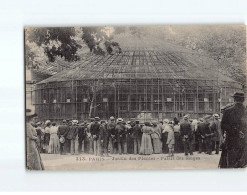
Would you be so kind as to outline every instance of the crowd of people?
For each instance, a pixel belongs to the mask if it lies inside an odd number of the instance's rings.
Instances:
[[[43,170],[44,168],[41,158],[40,153],[59,154],[63,155],[68,154],[77,155],[83,153],[93,154],[97,156],[111,156],[108,154],[138,154],[142,155],[161,154],[167,154],[172,157],[175,153],[184,152],[185,156],[193,154],[197,148],[199,154],[203,152],[209,155],[215,154],[219,154],[219,151],[222,150],[218,168],[238,168],[246,167],[247,163],[247,115],[246,108],[243,104],[245,98],[243,93],[234,93],[234,104],[222,109],[223,114],[222,121],[218,114],[209,115],[199,119],[191,119],[189,115],[185,115],[181,121],[176,118],[172,120],[166,119],[162,121],[148,121],[143,124],[135,119],[126,122],[121,118],[110,117],[108,121],[102,120],[98,117],[92,118],[90,122],[85,121],[80,123],[78,120],[63,120],[61,125],[50,121],[33,123],[33,120],[36,115],[31,109],[26,109],[27,161],[27,169]]]
[[[146,122],[142,124],[137,120],[124,121],[122,118],[117,118],[111,117],[108,121],[102,120],[98,117],[92,118],[90,122],[80,122],[77,120],[63,120],[62,124],[57,124],[48,120],[44,123],[38,122],[32,125],[36,129],[38,149],[40,153],[59,154],[63,155],[68,154],[77,155],[83,153],[93,154],[97,156],[109,156],[109,154],[138,154],[142,155],[159,154],[167,154],[174,157],[174,153],[179,153],[183,152],[187,155],[192,155],[197,149],[199,153],[204,152],[210,155],[215,149],[215,154],[219,154],[220,146],[223,140],[223,136],[220,129],[220,122],[218,113],[211,116],[192,120],[189,115],[185,115],[180,122],[176,117],[172,120],[154,121]]]

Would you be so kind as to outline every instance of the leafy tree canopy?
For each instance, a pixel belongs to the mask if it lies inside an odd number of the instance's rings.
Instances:
[[[92,27],[68,27],[60,28],[56,27],[50,28],[27,28],[25,32],[25,41],[26,45],[25,52],[26,65],[36,68],[38,68],[37,62],[43,61],[54,62],[57,56],[64,58],[67,61],[74,61],[78,60],[83,56],[85,52],[90,52],[99,55],[113,54],[117,52],[121,53],[120,42],[113,39],[120,34],[126,35],[124,41],[128,40],[128,34],[139,38],[145,42],[146,37],[153,38],[157,40],[166,41],[175,45],[180,45],[196,52],[202,55],[206,55],[218,61],[219,67],[231,77],[236,80],[242,83],[246,83],[246,30],[244,26],[238,25],[222,25],[216,26],[212,25],[202,26],[197,25],[193,26],[154,26],[146,27],[138,26]]]
[[[100,55],[104,55],[107,53],[111,54],[115,50],[112,48],[116,47],[120,53],[121,49],[116,42],[112,41],[112,37],[107,34],[105,27],[60,27],[49,27],[47,28],[30,28],[26,29],[26,45],[28,60],[33,60],[35,54],[29,52],[30,48],[29,43],[36,43],[40,47],[42,47],[50,62],[54,62],[57,56],[63,58],[68,61],[76,61],[80,59],[78,52],[83,46],[83,44],[86,44],[91,52]],[[78,35],[83,42],[84,43],[79,42]]]

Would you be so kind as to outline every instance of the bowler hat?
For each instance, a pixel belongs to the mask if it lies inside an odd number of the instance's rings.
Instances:
[[[219,115],[217,114],[213,114],[214,119],[215,118],[219,118]]]
[[[46,120],[45,125],[48,125],[46,124],[51,123],[51,121],[50,120]]]
[[[100,124],[101,123],[102,124],[107,122],[105,120],[101,120]]]
[[[112,116],[111,115],[110,120],[114,120],[116,119]]]
[[[74,124],[78,124],[78,120],[72,120],[73,125]]]
[[[190,117],[187,115],[186,114],[183,118],[185,119],[183,120],[186,120]]]
[[[98,117],[93,118],[96,120],[94,121],[100,121],[100,118]]]
[[[123,119],[122,118],[118,118],[117,121],[118,122],[123,122]]]
[[[147,126],[151,125],[150,124],[150,122],[147,121],[143,123],[146,125]]]
[[[236,92],[231,96],[234,97],[240,97],[244,98],[245,97],[244,93],[240,92]]]

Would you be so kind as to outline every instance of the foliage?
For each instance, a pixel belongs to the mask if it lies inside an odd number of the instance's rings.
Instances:
[[[31,43],[28,41],[26,41],[25,48],[25,63],[27,68],[30,69],[39,69],[40,67],[39,68],[40,63],[46,63],[48,60],[47,54],[46,56],[43,48],[38,46],[36,43]]]
[[[37,62],[35,65],[33,61],[35,55],[40,55],[34,52],[30,52],[31,43],[36,43],[38,47],[42,48],[47,57],[49,62],[54,62],[57,56],[59,56],[67,61],[78,61],[81,57],[82,49],[85,50],[85,44],[89,49],[89,51],[95,54],[99,55],[112,54],[115,52],[121,52],[121,48],[117,42],[112,41],[112,36],[108,35],[107,34],[105,27],[64,27],[62,28],[58,27],[51,27],[47,28],[27,28],[25,33],[26,37],[26,61],[29,65],[32,64],[35,69],[37,66]]]
[[[27,33],[27,38],[30,42],[34,42],[39,46],[43,46],[45,54],[46,54],[50,62],[54,62],[56,56],[64,57],[66,61],[75,61],[79,59],[79,57],[76,53],[77,49],[82,47],[76,41],[71,38],[76,35],[75,34],[75,28],[71,27],[65,27],[61,28],[57,27],[52,27],[50,28],[34,28],[29,30],[29,33]]]
[[[235,80],[242,83],[246,83],[246,77],[245,73],[246,69],[246,40],[245,38],[246,34],[244,26],[237,26],[221,25],[219,26],[194,26],[178,27],[174,26],[170,27],[173,33],[170,33],[170,36],[167,36],[167,39],[185,47],[195,51],[199,53],[205,54],[219,63],[219,68],[223,71],[229,76]]]
[[[118,43],[114,41],[112,41],[112,36],[106,34],[106,29],[102,27],[83,27],[83,33],[82,38],[89,48],[91,50],[89,51],[99,55],[105,55],[106,53],[111,54],[113,54],[114,48],[117,48],[118,52],[121,52],[121,49]],[[105,47],[103,48],[104,47],[100,44],[103,42]]]
[[[148,36],[151,39],[160,40],[160,42],[167,42],[187,48],[199,54],[208,56],[216,60],[219,64],[219,68],[235,80],[246,84],[246,32],[244,26],[236,25],[198,26],[200,25],[192,26],[161,26],[141,27],[135,26],[97,27],[68,27],[60,28],[56,27],[50,28],[27,28],[25,32],[25,57],[26,65],[30,67],[38,68],[38,63],[42,61],[55,62],[57,55],[68,61],[73,61],[80,60],[87,51],[99,55],[104,55],[108,54],[121,53],[121,48],[119,42],[114,41],[114,37],[120,34],[126,35],[130,34],[144,41],[145,41]]]
[[[195,52],[201,55],[205,55],[215,60],[219,63],[219,68],[229,76],[235,80],[242,83],[246,83],[246,31],[244,25],[196,25],[194,26],[188,25],[184,26],[156,26],[144,27],[132,26],[123,28],[119,27],[116,27],[116,34],[130,34],[143,40],[160,40],[160,43],[166,44],[166,42],[175,46],[179,45],[183,47],[188,49],[188,52]]]

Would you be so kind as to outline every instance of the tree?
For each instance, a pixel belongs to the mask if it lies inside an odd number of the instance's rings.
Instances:
[[[56,56],[64,57],[66,61],[75,61],[79,59],[79,57],[76,53],[77,49],[82,47],[71,37],[75,37],[75,28],[73,27],[51,27],[49,28],[28,28],[26,33],[27,37],[27,39],[31,42],[35,42],[38,46],[42,46],[44,49],[45,54],[46,54],[50,62],[54,62]]]
[[[39,65],[41,62],[46,62],[48,61],[48,57],[45,55],[44,50],[41,46],[40,48],[36,43],[31,43],[28,41],[26,41],[25,48],[25,62],[27,69],[38,69],[40,68]]]
[[[54,62],[57,56],[59,56],[67,61],[76,61],[80,59],[80,55],[78,55],[78,50],[84,46],[77,37],[80,36],[80,38],[88,47],[91,52],[98,55],[105,55],[106,53],[111,54],[116,50],[121,53],[121,48],[117,42],[112,41],[112,36],[107,35],[105,27],[47,27],[49,28],[43,27],[45,28],[27,28],[25,32],[26,42],[35,43],[40,47],[42,47],[50,62]],[[31,53],[25,53],[31,56],[27,56],[27,58],[32,57]]]
[[[241,25],[221,25],[217,26],[211,25],[212,26],[206,25],[208,26],[166,26],[162,27],[165,34],[164,39],[170,42],[184,47],[195,51],[201,54],[204,54],[217,61],[218,61],[220,70],[222,72],[233,79],[242,83],[246,83],[245,69],[246,69],[246,31],[244,25],[240,26]],[[156,31],[156,33],[152,36],[162,37],[160,31]]]
[[[88,83],[90,84],[86,86],[84,90],[85,94],[87,94],[87,98],[88,98],[90,104],[89,109],[89,116],[87,117],[91,118],[92,114],[94,108],[98,106],[96,105],[95,107],[94,105],[97,93],[101,90],[102,90],[102,83],[101,85],[100,80],[96,80],[98,81],[93,81],[93,83]]]
[[[89,48],[91,53],[92,52],[96,54],[103,55],[107,54],[105,53],[112,54],[115,49],[117,53],[118,52],[121,53],[121,49],[118,43],[114,41],[112,41],[113,37],[114,36],[108,35],[107,35],[105,27],[83,27],[83,33],[82,38]],[[103,48],[101,43],[105,44],[104,45],[104,48]]]

